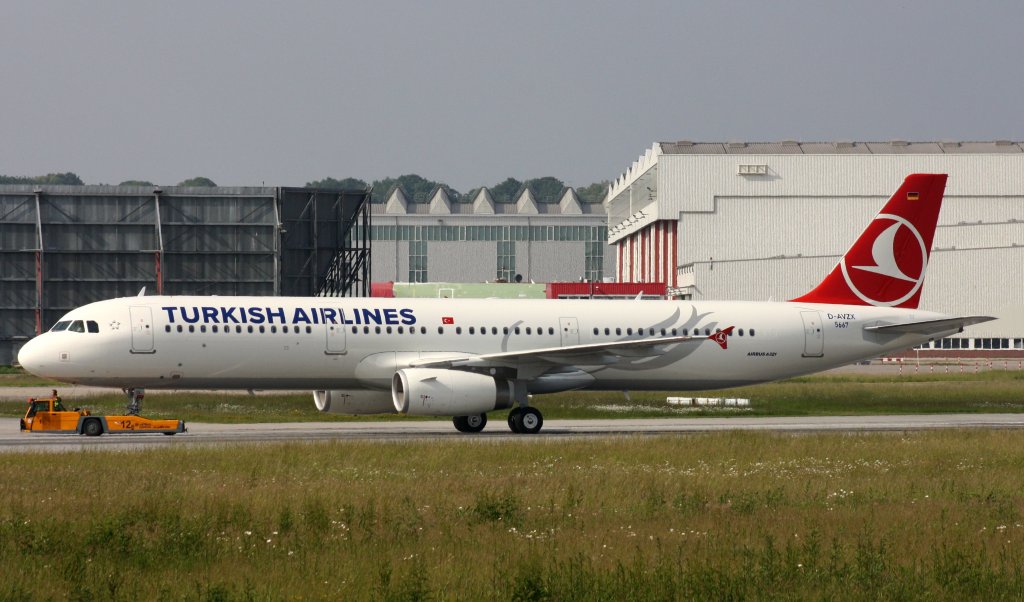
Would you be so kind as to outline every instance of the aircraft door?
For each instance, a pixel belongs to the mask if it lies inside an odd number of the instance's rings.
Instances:
[[[579,345],[579,330],[577,318],[561,317],[559,319],[560,325],[561,343],[562,347],[569,346]]]
[[[803,322],[804,332],[804,357],[822,357],[824,348],[823,329],[820,312],[816,311],[801,311],[801,317]]]
[[[326,344],[325,353],[331,355],[342,355],[347,353],[346,340],[346,335],[345,326],[341,324],[326,324]]]
[[[130,306],[132,353],[155,353],[154,340],[154,332],[152,324],[152,315],[151,308],[147,306]]]

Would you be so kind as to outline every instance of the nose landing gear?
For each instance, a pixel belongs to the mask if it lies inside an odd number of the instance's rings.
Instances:
[[[144,398],[145,392],[143,388],[127,387],[122,389],[122,390],[128,398],[129,402],[127,406],[127,415],[138,416],[141,411],[142,402]]]

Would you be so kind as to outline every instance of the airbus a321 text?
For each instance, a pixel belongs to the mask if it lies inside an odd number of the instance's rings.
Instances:
[[[76,384],[121,387],[136,407],[144,389],[312,389],[315,405],[320,411],[353,414],[402,413],[412,415],[451,416],[458,431],[477,432],[485,427],[488,412],[512,408],[507,421],[513,433],[538,433],[543,425],[542,415],[530,402],[532,395],[572,390],[695,390],[747,385],[816,372],[913,346],[962,331],[965,326],[993,319],[944,315],[917,309],[947,175],[911,174],[825,279],[807,294],[787,302],[523,300],[146,296],[100,301],[73,310],[19,351],[20,364],[36,375]]]

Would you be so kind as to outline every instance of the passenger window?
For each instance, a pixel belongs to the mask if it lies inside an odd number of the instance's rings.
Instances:
[[[236,325],[235,330],[236,333],[240,333],[242,332],[242,328],[240,325]]]
[[[492,335],[497,335],[497,327],[492,327],[491,332],[492,330]]]
[[[400,334],[404,334],[404,327],[402,326],[398,326],[397,329],[397,333]]]
[[[183,331],[183,326],[181,325],[177,325],[177,331],[178,333],[182,333]]]
[[[525,334],[529,335],[532,334],[531,327],[526,327],[525,330]]]
[[[633,334],[633,329],[631,328],[627,328],[627,336],[629,336]]]
[[[610,335],[610,329],[606,327],[605,329],[604,327],[604,334],[606,335]]]
[[[548,330],[548,334],[550,335],[554,335],[554,329],[553,327],[549,327]]]
[[[171,331],[172,330],[170,325],[168,324],[169,325],[165,325],[165,332],[170,333]]]
[[[503,335],[508,335],[509,333],[509,328],[507,327],[503,327],[502,332],[503,330]]]
[[[217,333],[219,331],[217,325],[213,325],[212,327],[211,325],[211,330],[213,333]]]
[[[676,328],[672,328],[671,331],[671,335],[673,336],[677,336],[677,330]]]
[[[59,321],[51,328],[51,332],[57,332],[66,330],[71,323],[70,321]]]
[[[688,329],[684,328],[682,331],[682,335],[685,336],[689,336],[688,331]]]
[[[749,331],[749,336],[754,337],[755,335],[755,331],[752,327]]]
[[[392,328],[391,326],[387,326],[386,329],[385,328],[387,334],[391,334],[392,332]]]
[[[261,334],[266,332],[266,329],[264,325],[260,325],[259,327],[259,331]]]
[[[615,329],[615,333],[617,336],[621,336],[621,329],[622,328],[618,327]]]
[[[741,327],[738,331],[738,335],[741,337],[744,336],[744,331]]]
[[[254,328],[252,325],[248,325],[250,326],[247,326],[247,332],[250,333],[250,334],[254,332]]]
[[[370,331],[369,326],[364,326],[363,329],[364,334],[369,334]]]
[[[200,327],[200,332],[205,333],[206,331],[206,327],[207,326],[203,325],[201,326]]]
[[[459,327],[456,327],[456,334],[460,334],[462,333],[462,329],[461,326],[457,326]]]
[[[519,335],[520,333],[520,326],[519,328],[518,326],[514,328],[514,334]]]
[[[87,321],[87,328],[89,333],[98,333],[99,331],[98,323],[94,321],[90,320],[91,321]]]
[[[194,325],[190,325],[188,326],[188,330],[190,333],[194,333],[195,331],[195,327]]]
[[[374,330],[376,335],[381,333],[381,327],[379,326],[375,326]]]
[[[353,325],[351,330],[353,334],[358,334],[358,327],[354,326]]]
[[[704,334],[705,332],[705,336],[710,336],[710,329],[706,328],[705,327]]]
[[[665,336],[666,334],[666,329],[662,328],[660,331],[661,336]]]
[[[306,332],[307,334],[311,334],[312,331],[312,327],[308,325],[306,327]]]
[[[425,326],[421,326],[421,334],[426,334],[426,328]]]
[[[272,325],[270,328],[270,332],[272,333],[276,333],[277,332],[277,328],[276,325]]]
[[[471,326],[469,328],[469,334],[475,334],[475,327]]]
[[[593,333],[594,335],[598,335],[599,333],[599,329],[595,327],[594,329],[593,327]]]
[[[83,321],[79,320],[74,320],[71,324],[68,329],[70,332],[84,333],[85,329]]]
[[[437,330],[438,334],[443,334],[444,332],[443,326],[439,326]]]
[[[287,325],[283,325],[285,326],[282,326],[282,332],[286,334],[289,332],[289,328]]]

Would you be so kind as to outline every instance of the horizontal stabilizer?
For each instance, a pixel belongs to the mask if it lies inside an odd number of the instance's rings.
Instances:
[[[997,319],[989,316],[969,316],[963,317],[892,324],[883,324],[864,327],[865,331],[896,334],[918,334],[925,335],[955,330],[962,331],[965,327]]]

